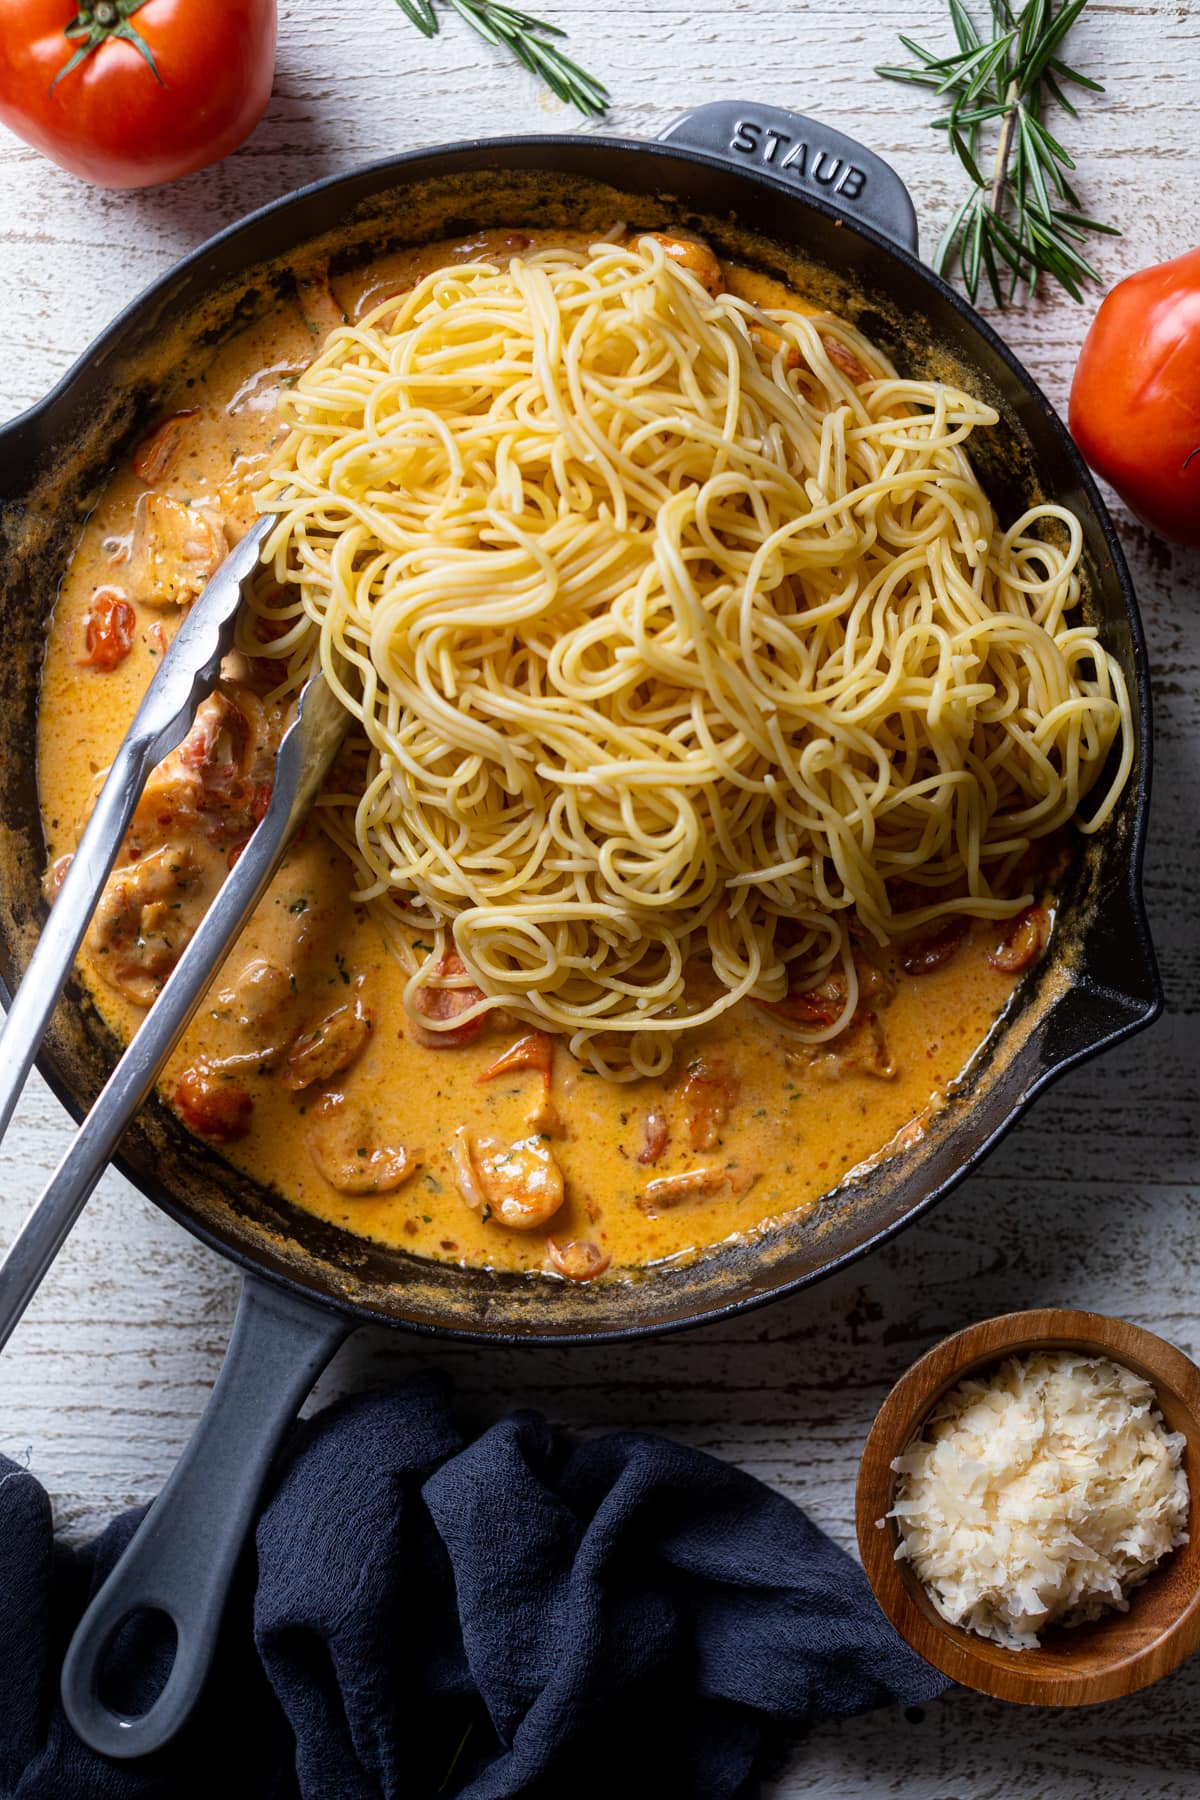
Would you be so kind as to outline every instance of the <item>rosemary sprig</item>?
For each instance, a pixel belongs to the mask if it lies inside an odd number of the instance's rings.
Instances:
[[[567,35],[559,28],[497,0],[447,0],[457,13],[486,41],[507,50],[559,98],[571,104],[587,116],[600,116],[607,110],[610,97],[605,86],[566,55],[557,42]],[[396,0],[406,17],[428,38],[436,36],[441,25],[432,0]]]
[[[947,0],[958,51],[938,56],[902,34],[900,41],[916,60],[912,65],[876,68],[879,76],[928,87],[951,108],[931,124],[946,135],[973,188],[952,217],[935,252],[933,267],[944,274],[957,262],[968,294],[974,303],[984,276],[998,306],[1012,300],[1021,284],[1032,295],[1041,276],[1054,278],[1078,301],[1083,279],[1100,279],[1079,248],[1089,233],[1119,235],[1115,228],[1085,215],[1067,174],[1076,164],[1044,122],[1045,105],[1052,101],[1073,117],[1079,116],[1066,86],[1102,94],[1102,85],[1069,66],[1058,53],[1089,0],[1030,0],[1015,10],[1008,0],[989,0],[991,31],[983,37],[962,0]],[[990,173],[983,170],[985,133],[997,138]],[[1005,295],[1002,266],[1008,273]]]

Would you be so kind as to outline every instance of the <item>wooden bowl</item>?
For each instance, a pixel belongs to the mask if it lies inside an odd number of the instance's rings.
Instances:
[[[862,1561],[879,1603],[895,1629],[922,1657],[961,1685],[1005,1701],[1046,1706],[1087,1705],[1118,1698],[1144,1688],[1177,1668],[1200,1644],[1200,1369],[1165,1341],[1127,1322],[1080,1310],[1046,1309],[1004,1315],[969,1327],[936,1346],[907,1371],[883,1403],[864,1447],[857,1489],[857,1531]],[[1143,1584],[1131,1591],[1129,1609],[1077,1627],[1047,1629],[1037,1649],[1014,1651],[944,1621],[907,1561],[895,1561],[898,1533],[890,1513],[898,1479],[890,1465],[915,1438],[939,1397],[963,1379],[1011,1355],[1033,1350],[1069,1349],[1106,1356],[1146,1378],[1154,1388],[1166,1427],[1185,1436],[1184,1467],[1190,1492],[1189,1541],[1168,1554]]]

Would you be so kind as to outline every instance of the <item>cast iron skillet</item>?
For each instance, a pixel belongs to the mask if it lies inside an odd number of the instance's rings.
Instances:
[[[1108,829],[1080,843],[1047,959],[1031,973],[967,1082],[919,1146],[832,1195],[812,1217],[627,1284],[583,1286],[438,1266],[352,1238],[233,1172],[153,1104],[124,1139],[120,1167],[171,1215],[248,1272],[228,1356],[199,1430],[122,1561],[83,1619],[64,1666],[64,1699],[75,1730],[96,1749],[118,1757],[146,1754],[177,1732],[203,1682],[231,1573],[276,1447],[317,1373],[356,1324],[379,1320],[460,1337],[567,1343],[631,1337],[726,1316],[814,1281],[888,1237],[960,1181],[1052,1077],[1154,1020],[1162,1000],[1138,886],[1149,781],[1149,697],[1144,648],[1130,581],[1114,533],[1090,477],[1046,400],[992,332],[917,260],[915,212],[900,179],[872,153],[810,120],[750,103],[713,103],[685,116],[656,145],[586,136],[476,141],[400,157],[315,185],[262,210],[188,257],[117,320],[42,404],[0,432],[0,622],[6,647],[0,698],[9,726],[0,766],[0,976],[12,991],[44,916],[38,880],[44,861],[32,758],[44,629],[70,548],[107,472],[157,410],[162,392],[237,327],[289,289],[309,258],[332,253],[345,266],[398,245],[454,236],[488,225],[693,227],[719,250],[818,291],[911,372],[960,379],[999,408],[1004,423],[975,454],[983,481],[1007,518],[1041,495],[1065,503],[1082,519],[1091,613],[1127,675],[1138,741],[1137,770]],[[136,1606],[163,1610],[177,1629],[176,1658],[164,1691],[140,1718],[118,1716],[98,1697],[97,1673],[115,1630]],[[77,986],[60,1008],[39,1067],[77,1116],[100,1088],[116,1046]]]

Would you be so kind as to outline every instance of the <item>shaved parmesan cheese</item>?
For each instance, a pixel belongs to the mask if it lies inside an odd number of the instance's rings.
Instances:
[[[916,1439],[892,1465],[900,1477],[892,1513],[900,1532],[897,1559],[908,1559],[944,1619],[1015,1650],[1037,1647],[1039,1631],[1052,1624],[1075,1625],[1128,1605],[1127,1595],[1168,1551],[1187,1540],[1188,1484],[1180,1463],[1186,1439],[1165,1429],[1150,1383],[1113,1362],[1072,1352],[1036,1353],[1008,1360],[986,1379],[970,1378],[943,1397]]]

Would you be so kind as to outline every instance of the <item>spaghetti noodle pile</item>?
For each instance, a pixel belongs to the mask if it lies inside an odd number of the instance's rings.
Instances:
[[[485,1000],[570,1038],[574,1051],[613,1076],[662,1071],[680,1034],[748,995],[773,1001],[844,966],[848,988],[837,1031],[856,1003],[849,926],[883,943],[905,928],[951,913],[1007,918],[1029,902],[1014,875],[1027,846],[1072,819],[1122,735],[1125,754],[1083,829],[1101,825],[1126,778],[1132,742],[1121,671],[1073,613],[1079,599],[1080,527],[1062,507],[1038,506],[1001,533],[963,447],[997,413],[954,387],[898,378],[879,352],[843,322],[712,295],[653,238],[442,269],[333,334],[285,402],[292,429],[258,503],[277,517],[264,553],[282,590],[259,596],[256,631],[296,686],[319,662],[364,728],[360,789],[328,796],[327,821],[359,866],[362,892],[401,932],[419,986],[453,943]]]

